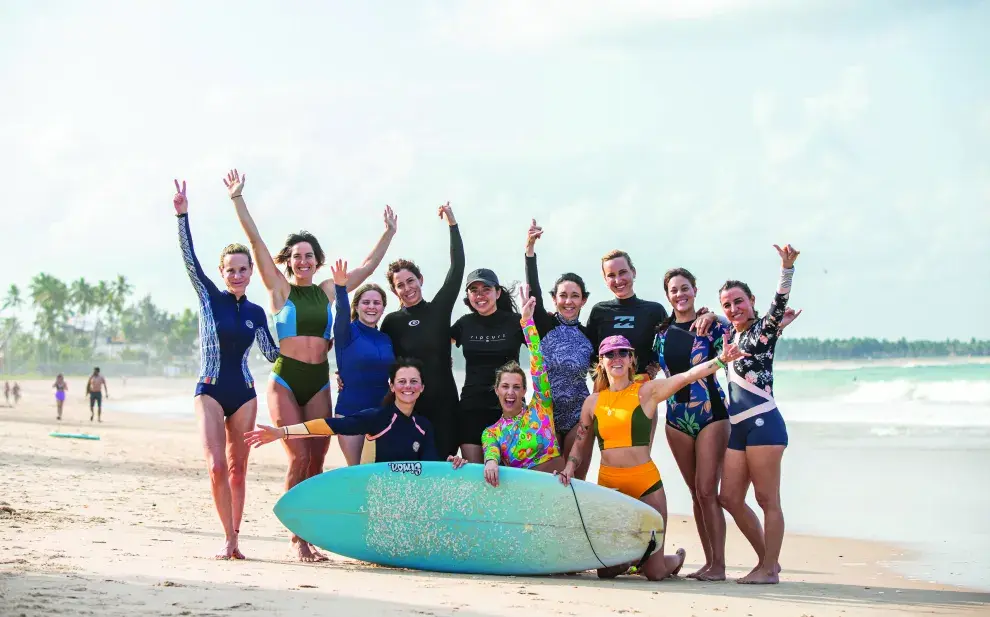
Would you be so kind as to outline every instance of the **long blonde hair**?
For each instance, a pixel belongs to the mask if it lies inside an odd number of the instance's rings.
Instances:
[[[593,374],[593,380],[594,392],[600,392],[609,389],[610,384],[607,371],[604,365],[605,361],[604,357],[600,356]],[[638,364],[637,361],[635,351],[630,350],[630,354],[631,362],[627,370],[629,381],[631,382],[635,379]]]

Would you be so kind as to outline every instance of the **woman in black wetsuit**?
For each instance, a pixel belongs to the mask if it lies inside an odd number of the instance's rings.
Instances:
[[[430,420],[434,428],[437,451],[443,458],[457,453],[456,418],[458,395],[451,364],[450,319],[464,273],[465,255],[458,226],[449,203],[438,208],[437,215],[448,223],[450,238],[450,266],[442,286],[431,301],[423,300],[422,288],[424,278],[418,266],[412,261],[401,259],[389,264],[386,275],[392,291],[400,301],[400,309],[387,315],[382,321],[380,331],[390,337],[396,357],[416,358],[423,363],[422,374],[424,383],[428,385],[418,403],[422,415]]]
[[[462,388],[457,419],[458,439],[462,455],[468,462],[483,463],[482,433],[502,417],[502,407],[492,385],[497,370],[512,360],[518,363],[521,347],[525,345],[523,333],[519,326],[520,316],[512,296],[513,291],[502,286],[493,271],[482,268],[473,271],[467,276],[465,302],[471,312],[459,318],[450,328],[450,339],[461,348],[466,363],[464,384]]]
[[[590,393],[588,382],[588,361],[594,354],[588,330],[579,321],[581,311],[590,295],[582,278],[575,273],[564,273],[556,281],[550,293],[555,311],[551,314],[544,308],[535,252],[536,241],[542,237],[543,229],[533,219],[528,231],[525,256],[527,284],[536,303],[533,319],[541,340],[541,347],[552,393],[554,423],[562,458],[566,460],[576,440],[582,405]],[[586,478],[592,455],[593,440],[586,440],[587,447],[581,458],[582,464],[575,470],[574,477],[582,480]]]
[[[587,322],[587,329],[595,350],[607,336],[618,335],[623,336],[634,346],[638,360],[636,380],[640,381],[655,378],[659,369],[654,343],[658,327],[668,316],[663,304],[638,298],[634,289],[636,270],[628,253],[620,250],[612,250],[601,258],[603,277],[608,288],[614,295],[614,299],[599,302],[593,306]],[[715,315],[703,310],[695,325],[695,330],[705,336],[715,320]],[[652,446],[659,415],[654,413],[650,442]],[[597,365],[597,355],[592,358],[592,366]]]

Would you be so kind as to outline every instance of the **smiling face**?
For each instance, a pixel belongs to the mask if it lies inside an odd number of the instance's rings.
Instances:
[[[405,269],[400,269],[392,275],[392,288],[401,303],[404,307],[410,307],[419,303],[422,299],[422,279],[416,276],[411,270]]]
[[[390,389],[394,394],[397,403],[402,403],[408,405],[414,404],[424,390],[424,385],[419,370],[414,367],[403,367],[398,369],[393,380],[390,384]]]
[[[733,325],[737,329],[742,329],[754,316],[753,306],[755,302],[755,298],[749,295],[739,287],[730,287],[720,292],[720,302],[726,317]]]
[[[224,256],[222,265],[219,268],[228,291],[237,296],[244,295],[246,288],[250,282],[253,269],[248,256],[242,253],[232,253]]]
[[[697,290],[685,276],[674,276],[668,282],[666,291],[668,299],[676,312],[681,313],[689,313],[695,310],[695,301]]]
[[[318,259],[312,245],[308,242],[299,242],[292,246],[289,258],[289,264],[292,269],[293,275],[297,282],[307,284],[311,282],[314,275],[319,267]]]
[[[635,355],[632,350],[624,349],[618,349],[607,352],[601,356],[600,361],[604,363],[605,369],[610,383],[613,383],[624,376],[631,380],[634,376],[635,370]]]
[[[526,392],[524,377],[516,372],[505,371],[500,377],[496,389],[496,393],[502,408],[503,414],[513,418],[521,412]]]
[[[634,296],[634,285],[635,271],[629,264],[625,257],[618,257],[603,262],[602,267],[605,281],[610,291],[619,299],[625,299]]]
[[[369,289],[360,295],[356,303],[355,309],[360,322],[371,327],[376,327],[384,312],[384,299],[380,292],[374,289]]]
[[[561,316],[568,320],[575,320],[579,318],[581,310],[585,304],[587,300],[584,296],[578,284],[572,281],[562,281],[557,287],[553,300],[557,311]]]
[[[497,301],[501,294],[501,290],[482,282],[475,282],[470,285],[467,290],[467,296],[470,304],[473,309],[483,316],[488,316],[495,312],[497,305]]]

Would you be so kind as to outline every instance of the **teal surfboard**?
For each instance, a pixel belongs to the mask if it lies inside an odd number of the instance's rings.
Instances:
[[[66,438],[71,438],[91,440],[98,440],[101,438],[99,436],[80,433],[71,433],[51,432],[49,435],[53,437]]]
[[[333,470],[303,481],[284,494],[274,507],[275,516],[291,531],[314,545],[340,555],[387,566],[446,572],[509,575],[535,575],[581,571],[640,560],[654,535],[658,543],[663,539],[663,520],[654,508],[613,490],[576,479],[569,488],[560,484],[558,478],[547,473],[503,467],[499,471],[499,487],[493,488],[483,480],[483,465],[469,464],[455,471],[447,462],[365,464]]]

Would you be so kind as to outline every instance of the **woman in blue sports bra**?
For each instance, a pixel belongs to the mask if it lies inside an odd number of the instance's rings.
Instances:
[[[726,369],[728,374],[730,430],[719,499],[758,554],[759,562],[751,572],[736,582],[752,584],[776,584],[779,580],[779,557],[784,534],[784,520],[780,499],[780,475],[782,455],[788,443],[785,423],[773,397],[773,356],[788,302],[798,251],[789,245],[781,248],[774,244],[781,259],[781,272],[776,294],[766,315],[760,318],[754,309],[755,299],[748,285],[738,280],[727,281],[720,290],[720,303],[732,326],[725,342],[737,345],[749,355],[733,361]],[[744,502],[751,482],[754,488],[756,499],[764,513],[765,533],[757,516]]]
[[[248,238],[263,281],[268,292],[281,352],[274,365],[268,388],[268,406],[273,421],[279,427],[327,417],[331,410],[328,357],[332,336],[331,304],[335,297],[333,280],[315,282],[314,277],[325,262],[325,255],[316,238],[306,231],[291,234],[275,257],[270,254],[247,208],[242,194],[246,178],[234,170],[230,171],[224,180],[239,220]],[[285,490],[304,480],[322,472],[324,460],[329,447],[329,438],[287,441],[283,443],[289,459]],[[380,263],[396,231],[396,219],[391,209],[386,207],[384,217],[386,229],[371,253],[359,267],[348,273],[348,292],[362,284]],[[311,545],[293,534],[291,542],[300,561],[318,561],[327,559]],[[285,264],[285,274],[276,267]]]
[[[250,449],[244,442],[244,433],[254,425],[257,409],[257,401],[253,378],[248,366],[249,351],[255,343],[270,362],[275,361],[279,351],[269,331],[264,309],[246,299],[245,292],[254,270],[248,248],[238,244],[228,245],[221,254],[219,267],[226,289],[221,291],[204,272],[195,254],[189,224],[185,182],[180,186],[176,179],[173,201],[177,219],[179,244],[187,274],[198,297],[199,335],[201,366],[194,397],[194,404],[205,446],[213,499],[225,533],[225,546],[215,557],[219,559],[245,559],[239,548],[239,530],[244,507],[246,472]]]

